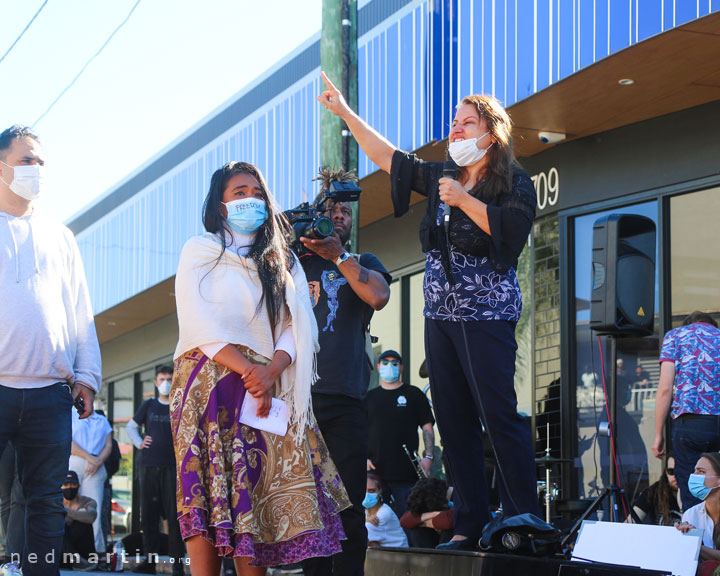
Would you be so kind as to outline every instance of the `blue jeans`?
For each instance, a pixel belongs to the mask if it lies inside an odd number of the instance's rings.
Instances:
[[[0,385],[0,453],[11,439],[16,451],[18,474],[26,502],[25,542],[21,562],[24,576],[59,575],[59,566],[64,528],[65,513],[60,488],[67,472],[71,445],[71,410],[73,401],[69,386],[64,383],[57,383],[48,387],[29,389],[15,389]]]
[[[701,501],[690,494],[688,487],[689,476],[694,472],[695,466],[702,453],[720,451],[720,416],[706,415],[684,414],[672,421],[672,450],[675,461],[675,474],[680,492],[684,512]]]

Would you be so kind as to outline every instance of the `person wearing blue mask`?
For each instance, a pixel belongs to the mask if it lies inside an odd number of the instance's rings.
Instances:
[[[177,468],[177,507],[181,533],[186,543],[193,576],[217,576],[222,558],[232,558],[239,576],[266,574],[265,566],[294,563],[315,556],[330,556],[339,552],[344,534],[338,512],[351,505],[312,412],[310,389],[317,377],[314,358],[319,348],[317,326],[312,310],[306,277],[281,228],[278,209],[258,168],[245,162],[231,162],[214,172],[203,208],[203,224],[207,233],[188,239],[181,254],[175,284],[179,333],[169,405]]]
[[[384,503],[382,494],[383,490],[382,483],[378,477],[368,473],[365,497],[362,504],[366,511],[366,526],[368,533],[368,547],[398,547],[403,548],[408,547],[408,541],[397,516],[390,506]]]
[[[702,453],[696,464],[694,473],[689,476],[688,487],[691,494],[701,502],[684,512],[681,522],[676,524],[676,528],[684,533],[694,529],[702,530],[702,544],[700,552],[700,562],[712,562],[720,565],[720,531],[715,528],[720,525],[720,453],[716,452]],[[711,573],[712,570],[703,573]]]
[[[419,460],[425,475],[429,475],[434,455],[434,418],[428,400],[419,388],[402,381],[403,366],[400,354],[393,350],[386,350],[379,356],[377,365],[380,386],[369,391],[365,400],[369,431],[368,471],[374,471],[382,477],[386,496],[399,518],[405,513],[408,494],[418,479],[418,472],[405,451],[404,445],[412,456],[419,448],[418,430],[422,431],[424,450]]]

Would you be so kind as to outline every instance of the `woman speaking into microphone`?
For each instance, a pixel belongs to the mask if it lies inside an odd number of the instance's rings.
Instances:
[[[518,414],[514,382],[516,342],[514,329],[521,315],[522,298],[516,274],[517,261],[533,225],[537,197],[531,180],[515,161],[512,147],[510,118],[496,99],[486,95],[469,95],[457,107],[449,137],[448,153],[453,162],[425,162],[413,155],[397,149],[349,108],[341,94],[323,72],[326,88],[317,99],[331,112],[343,119],[366,155],[391,177],[391,194],[396,218],[407,212],[412,190],[428,198],[427,209],[420,226],[420,239],[426,258],[424,285],[425,347],[434,408],[455,488],[455,526],[453,539],[440,547],[447,549],[472,549],[490,517],[485,477],[481,419],[495,448],[500,474],[499,484],[504,513],[511,515],[527,512],[539,514],[534,461],[528,427]]]

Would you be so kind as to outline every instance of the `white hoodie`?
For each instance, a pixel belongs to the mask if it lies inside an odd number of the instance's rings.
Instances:
[[[100,353],[82,261],[73,235],[67,227],[36,213],[18,218],[0,211],[0,385],[15,388],[36,388],[48,386],[61,381],[82,383],[98,391],[101,383],[101,366]]]

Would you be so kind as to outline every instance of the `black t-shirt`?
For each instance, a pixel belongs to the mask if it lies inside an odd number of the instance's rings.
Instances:
[[[427,397],[418,388],[405,383],[397,389],[389,390],[379,387],[368,392],[365,402],[369,428],[369,458],[373,463],[379,476],[384,480],[391,482],[415,482],[418,478],[416,471],[403,449],[404,443],[411,454],[419,448],[418,429],[428,423],[435,423]]]
[[[373,314],[373,309],[356,295],[335,264],[316,255],[307,255],[301,261],[308,281],[313,309],[318,326],[320,350],[317,361],[319,379],[313,386],[312,394],[338,394],[360,399],[364,397],[369,383],[370,365],[365,350],[365,329]],[[359,256],[359,263],[368,270],[380,272],[389,283],[391,278],[378,258],[372,254],[366,253]]]
[[[160,403],[157,399],[149,399],[142,404],[132,419],[140,426],[144,425],[145,435],[151,436],[152,442],[149,446],[141,451],[141,466],[175,467],[175,458],[169,411],[169,405]]]

